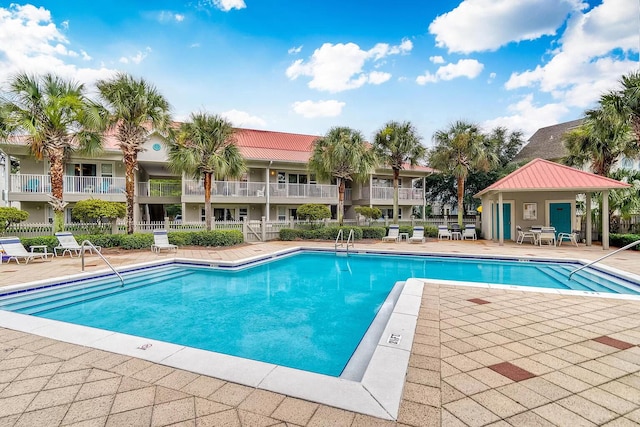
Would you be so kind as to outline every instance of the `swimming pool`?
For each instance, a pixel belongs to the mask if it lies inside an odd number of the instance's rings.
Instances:
[[[393,418],[399,404],[422,292],[422,280],[409,279],[397,299],[385,299],[395,281],[412,277],[448,283],[452,280],[502,286],[539,286],[570,292],[588,293],[623,292],[638,294],[637,282],[630,278],[616,277],[603,270],[592,270],[579,273],[580,280],[567,281],[565,275],[582,264],[576,262],[441,256],[409,253],[400,254],[360,252],[347,257],[339,257],[329,251],[301,251],[296,249],[282,252],[266,258],[257,258],[234,263],[216,263],[179,260],[126,269],[124,291],[108,272],[90,280],[106,286],[105,294],[114,294],[116,303],[109,307],[111,297],[103,298],[100,293],[88,292],[86,278],[80,278],[41,284],[39,292],[9,289],[0,294],[1,305],[14,304],[15,312],[34,313],[44,318],[28,321],[34,324],[29,331],[52,333],[52,338],[64,339],[61,323],[48,324],[52,319],[69,320],[98,317],[91,326],[101,328],[96,330],[72,328],[66,336],[73,343],[78,333],[91,338],[83,344],[144,358],[245,384],[378,416]],[[390,304],[395,306],[386,309],[389,321],[377,326],[377,335],[366,338],[371,344],[366,360],[370,362],[354,381],[334,383],[329,388],[325,375],[305,373],[311,371],[338,376],[342,366],[330,372],[278,359],[263,359],[261,355],[235,354],[257,362],[215,355],[234,353],[223,348],[211,348],[215,353],[195,349],[205,347],[161,335],[172,329],[178,331],[203,329],[201,336],[209,335],[224,346],[237,347],[244,351],[267,346],[274,356],[290,353],[295,337],[314,355],[339,354],[347,361],[371,322],[376,323],[375,310]],[[293,295],[294,305],[284,304],[286,314],[274,316],[285,324],[260,328],[262,317],[270,312],[270,303],[283,298],[296,286],[307,292]],[[194,319],[181,312],[182,308],[165,308],[135,294],[142,289],[155,291],[162,299],[169,298],[195,305],[198,309]],[[251,320],[242,326],[217,311],[218,306],[228,306],[225,299],[215,299],[220,296],[244,301],[244,307],[229,305]],[[348,303],[369,300],[363,315],[319,317],[332,305],[339,307],[338,314],[346,314]],[[135,310],[160,315],[158,336],[149,336],[149,321],[138,323],[131,316]],[[103,332],[108,326],[101,324],[103,315],[111,311],[118,313],[126,335]],[[360,332],[346,341],[331,336],[351,328],[350,318],[363,317],[357,328]],[[55,303],[47,299],[63,290],[77,291],[77,301],[64,297]],[[290,390],[287,385],[304,383],[312,380],[314,389]],[[360,397],[345,400],[335,387],[348,389]],[[197,316],[213,313],[218,323],[211,325]],[[257,338],[246,338],[250,325],[259,325]],[[308,345],[315,336],[322,337],[320,344],[330,344],[322,351],[317,343]],[[179,326],[172,320],[183,316],[192,322]],[[177,277],[176,284],[165,285],[167,275]],[[145,278],[136,285],[126,277]],[[12,327],[1,322],[10,315],[0,313],[0,325]],[[329,290],[340,298],[328,301]],[[357,406],[368,398],[368,409]],[[232,325],[231,331],[219,329],[224,324]],[[319,304],[313,312],[301,310]],[[312,302],[313,293],[320,295],[318,302]],[[314,278],[323,278],[321,282],[312,283]],[[137,300],[144,300],[150,304],[138,304]],[[26,324],[24,317],[14,318]],[[301,324],[311,318],[311,325]],[[367,280],[352,283],[357,278]]]

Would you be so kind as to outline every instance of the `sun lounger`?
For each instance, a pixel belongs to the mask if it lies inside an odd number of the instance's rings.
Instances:
[[[4,257],[8,257],[7,264],[13,259],[19,264],[21,259],[25,259],[25,264],[34,259],[39,258],[37,259],[47,260],[49,255],[54,255],[46,252],[46,246],[45,248],[45,252],[34,252],[34,248],[38,248],[40,246],[32,246],[28,252],[17,237],[8,237],[6,238],[0,238],[0,247],[4,252]]]
[[[399,240],[399,225],[389,225],[388,235],[382,238],[383,242],[386,241],[393,241],[398,242]]]
[[[462,236],[463,240],[469,239],[474,240],[478,239],[477,238],[476,229],[474,224],[466,224],[464,229],[462,232]]]
[[[441,239],[446,238],[450,240],[452,238],[452,234],[451,233],[448,229],[446,225],[439,225],[438,228],[438,239]]]
[[[161,249],[174,250],[177,252],[178,245],[170,244],[168,238],[168,234],[166,230],[153,230],[154,239],[154,243],[151,247],[152,252],[160,253]]]
[[[62,251],[61,257],[68,253],[72,258],[75,252],[75,255],[79,256],[82,248],[75,238],[71,232],[56,232],[55,235],[59,242],[58,246],[54,248],[54,252],[55,256],[59,256],[57,251]],[[92,253],[94,249],[90,246],[86,246],[84,247]],[[94,246],[99,253],[101,250],[101,246]]]
[[[417,226],[413,228],[413,233],[411,237],[409,239],[409,243],[424,243],[425,241],[424,231],[424,227],[420,226]]]

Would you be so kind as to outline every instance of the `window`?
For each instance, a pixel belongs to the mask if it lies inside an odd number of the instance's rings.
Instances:
[[[277,220],[280,221],[286,221],[287,219],[286,217],[287,211],[286,207],[282,206],[278,206],[277,209]]]
[[[383,217],[385,217],[389,219],[393,219],[393,208],[383,208],[381,210]],[[402,219],[402,209],[399,208],[398,213],[398,219]]]
[[[372,185],[375,187],[393,188],[393,179],[391,178],[387,178],[373,177],[372,180]],[[402,178],[398,178],[398,184],[399,188],[402,187]]]
[[[246,207],[242,207],[238,209],[239,214],[238,215],[239,219],[245,222],[248,216],[248,208]]]

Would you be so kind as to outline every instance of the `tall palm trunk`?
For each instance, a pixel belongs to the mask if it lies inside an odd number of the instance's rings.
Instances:
[[[64,149],[60,147],[49,148],[48,152],[50,167],[51,190],[53,199],[51,204],[54,211],[54,220],[53,227],[55,232],[63,231],[64,225],[64,210],[65,204],[63,200],[64,185],[63,181],[64,173]]]
[[[123,158],[125,166],[125,187],[127,211],[127,234],[134,234],[134,207],[135,185],[135,171],[137,163],[137,152],[134,150],[124,152]]]
[[[399,188],[399,175],[400,169],[393,169],[393,190],[394,188],[393,195],[393,219],[394,223],[398,222],[399,209],[398,204],[399,206],[398,196]]]
[[[212,229],[211,200],[212,175],[212,174],[205,171],[204,176],[205,213],[205,227],[208,232]]]
[[[345,180],[341,178],[337,178],[338,186],[339,197],[338,198],[338,220],[340,225],[344,224],[343,223],[344,213],[344,202],[345,184]]]
[[[463,223],[464,205],[464,187],[465,181],[463,177],[457,177],[457,185],[458,207],[458,223],[461,227]]]

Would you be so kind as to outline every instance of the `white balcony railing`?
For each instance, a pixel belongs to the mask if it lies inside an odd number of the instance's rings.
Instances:
[[[421,189],[409,188],[398,188],[398,199],[411,201],[422,202],[424,198],[423,192]],[[372,187],[370,193],[371,199],[382,200],[387,200],[392,201],[394,194],[394,189],[391,187]]]
[[[63,193],[88,193],[111,194],[122,194],[125,190],[125,178],[99,177],[85,177],[63,176]],[[37,174],[11,174],[11,182],[10,191],[17,193],[51,193],[51,181],[50,176]]]
[[[162,181],[156,181],[152,182],[142,182],[138,183],[138,196],[155,197],[180,197],[182,193],[182,187],[181,182],[169,181],[164,182]]]
[[[270,195],[273,197],[309,198],[333,199],[337,201],[338,193],[337,185],[305,184],[271,183],[269,186]]]
[[[212,197],[229,196],[234,197],[241,197],[264,198],[266,185],[260,182],[219,181],[213,181],[211,193]],[[192,196],[204,196],[204,185],[202,181],[189,180],[185,180],[184,185],[184,194]]]

